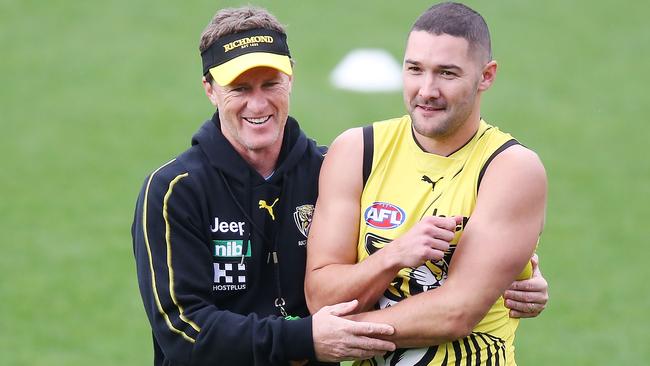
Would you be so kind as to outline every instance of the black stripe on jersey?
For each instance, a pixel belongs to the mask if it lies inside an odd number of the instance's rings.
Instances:
[[[401,359],[403,355],[407,350],[408,349],[398,349],[394,352],[389,366],[396,366],[397,364]]]
[[[371,172],[373,162],[374,144],[373,125],[363,126],[363,186],[364,188]]]
[[[485,348],[486,350],[487,355],[487,359],[485,365],[488,366],[492,366],[492,354],[490,344],[491,343],[487,341],[484,336],[484,333],[476,333],[481,339],[486,346]]]
[[[482,338],[486,345],[486,349],[488,358],[486,364],[487,365],[492,365],[491,356],[494,355],[494,365],[497,366],[501,364],[500,361],[503,360],[505,366],[506,354],[505,345],[505,341],[502,339],[493,335],[485,333],[476,333]],[[492,349],[494,346],[494,353],[492,353]]]
[[[492,127],[488,127],[477,139],[477,141],[484,137],[487,132],[488,131],[492,129]],[[453,179],[461,173],[464,168],[465,164],[463,164],[459,171],[454,174],[451,179]],[[463,146],[463,147],[471,141],[471,139]],[[462,147],[457,150],[457,151],[461,149],[462,149]],[[447,155],[450,156],[454,153]],[[480,182],[480,179],[479,180]]]
[[[473,351],[470,346],[469,343],[469,337],[465,337],[462,341],[465,349],[466,359],[466,366],[471,366]]]
[[[434,358],[438,350],[439,346],[437,345],[428,348],[425,354],[421,359],[421,360],[414,364],[413,366],[427,366]]]
[[[460,346],[460,342],[458,341],[453,341],[452,344],[454,351],[455,357],[455,361],[454,365],[457,366],[461,366],[462,352]]]
[[[439,193],[430,203],[423,212],[419,219],[421,220],[427,213],[429,210],[433,205],[442,195],[442,193]]]
[[[488,166],[495,157],[502,152],[508,148],[508,147],[516,145],[520,145],[520,144],[516,139],[512,139],[507,141],[491,154],[491,155],[486,161],[481,170],[479,174],[477,186],[477,193],[478,195],[478,190],[482,179]]]
[[[505,363],[506,357],[505,341],[502,339],[498,337],[489,334],[485,334],[493,341],[496,351],[497,359],[497,365],[499,359],[498,355],[500,351],[501,353],[502,359],[503,359]]]
[[[473,139],[475,135],[474,134],[471,138],[457,149],[447,155],[447,157],[449,157],[459,151],[464,147],[470,143]],[[485,133],[491,129],[492,129],[492,127],[488,127],[477,139],[477,141],[481,139],[485,134]]]
[[[480,364],[481,366],[481,356],[480,358],[481,349],[476,339],[476,335],[477,334],[473,333],[468,337],[470,339],[474,347],[476,359],[475,365],[479,366]]]
[[[478,138],[477,140],[479,140],[484,137],[484,136],[487,132],[493,128],[492,126],[489,127],[485,129],[487,130],[483,131],[483,132]]]

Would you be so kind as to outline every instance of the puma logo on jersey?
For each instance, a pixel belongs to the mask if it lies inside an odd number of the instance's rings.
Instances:
[[[432,188],[432,192],[433,191],[435,190],[435,186],[440,180],[444,178],[445,177],[441,177],[435,181],[432,181],[428,176],[424,175],[423,175],[421,179],[421,181],[431,184]]]
[[[279,201],[279,198],[276,198],[271,205],[268,205],[265,200],[259,200],[259,208],[262,209],[266,209],[274,222],[275,218],[273,210],[274,205]]]

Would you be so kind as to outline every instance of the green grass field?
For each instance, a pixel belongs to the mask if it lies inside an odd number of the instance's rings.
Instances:
[[[145,175],[188,146],[191,135],[213,111],[199,84],[201,69],[197,48],[200,32],[218,7],[242,4],[236,1],[70,1],[0,0],[0,149],[2,157],[0,187],[0,365],[149,365],[152,359],[150,332],[138,293],[131,248],[130,227],[135,199]],[[650,165],[645,151],[650,134],[648,96],[650,53],[649,5],[646,1],[604,2],[585,1],[473,1],[466,2],[483,13],[491,27],[495,57],[500,63],[498,81],[484,98],[483,116],[538,152],[547,167],[550,186],[547,225],[539,250],[543,271],[550,282],[551,302],[541,318],[522,322],[516,341],[520,365],[641,365],[650,358],[648,259],[650,248],[645,220],[650,219]],[[284,2],[259,1],[288,25],[289,41],[297,63],[291,111],[311,136],[326,145],[342,130],[404,113],[400,93],[360,94],[338,91],[329,86],[328,73],[349,50],[359,47],[384,47],[400,60],[407,31],[415,17],[431,3],[427,1],[389,2],[364,1]]]

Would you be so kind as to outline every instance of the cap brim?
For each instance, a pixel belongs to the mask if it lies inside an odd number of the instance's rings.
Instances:
[[[219,86],[225,86],[229,84],[240,75],[246,71],[256,67],[270,67],[278,70],[288,75],[292,75],[292,68],[289,56],[263,52],[254,52],[245,54],[210,69],[210,73]]]

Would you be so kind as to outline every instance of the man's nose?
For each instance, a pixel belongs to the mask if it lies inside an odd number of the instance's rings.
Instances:
[[[247,107],[253,112],[264,112],[267,107],[269,103],[267,93],[257,87],[249,96],[247,103]]]
[[[422,80],[422,82],[420,86],[418,95],[422,98],[426,100],[431,99],[435,99],[440,97],[439,81],[436,76],[431,74],[427,74]]]

